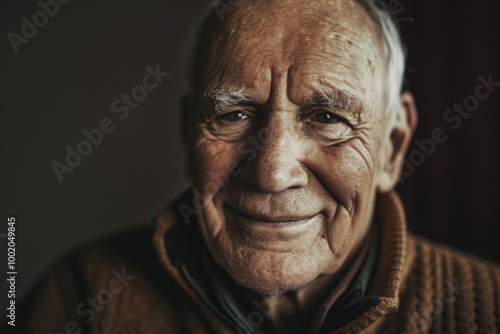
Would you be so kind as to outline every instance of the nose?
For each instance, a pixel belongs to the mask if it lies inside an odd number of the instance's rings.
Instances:
[[[279,115],[280,112],[274,112],[266,124],[266,127],[261,130],[259,134],[259,142],[256,146],[256,153],[253,159],[249,159],[243,168],[242,173],[242,178],[261,191],[269,193],[275,193],[294,188],[304,187],[308,181],[308,175],[305,167],[302,163],[304,154],[306,149],[300,139],[299,135],[295,129],[294,122],[289,115]],[[285,114],[289,113],[281,112]]]

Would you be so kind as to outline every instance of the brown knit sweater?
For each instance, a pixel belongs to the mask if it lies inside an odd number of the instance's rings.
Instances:
[[[236,326],[218,306],[206,282],[204,272],[196,264],[199,260],[196,251],[203,242],[194,224],[185,224],[178,211],[178,202],[159,215],[153,229],[136,230],[103,241],[75,252],[58,263],[34,289],[18,313],[16,329],[20,332],[45,333],[238,333]],[[378,198],[377,203],[381,227],[380,246],[377,265],[364,309],[352,319],[347,318],[333,333],[500,333],[500,268],[496,265],[407,233],[403,208],[397,195],[392,193]],[[324,332],[332,332],[327,328],[323,328]]]

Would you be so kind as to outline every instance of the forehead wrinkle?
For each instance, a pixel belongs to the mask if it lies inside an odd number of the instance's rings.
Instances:
[[[305,74],[306,82],[318,81],[322,84],[332,78],[343,82],[354,91],[364,88],[361,82],[366,82],[366,70],[369,66],[354,54],[349,58],[326,52],[319,52],[313,55],[308,55],[307,50],[297,52],[293,51],[273,51],[259,51],[258,54],[269,53],[271,57],[264,57],[262,61],[254,64],[254,53],[231,60],[226,64],[222,62],[210,68],[209,72],[206,92],[218,90],[233,91],[243,90],[254,92],[259,92],[259,95],[269,93],[269,85],[278,80],[279,73],[284,76],[286,67],[287,85],[290,89],[295,85],[303,86],[304,80],[294,83],[292,78],[299,73]],[[271,66],[273,55],[281,52],[286,60],[277,67]],[[324,67],[334,68],[334,71],[328,71],[329,77],[325,77]],[[317,64],[318,59],[324,60],[325,64]],[[303,53],[308,56],[302,57]],[[354,60],[354,64],[350,60]]]
[[[366,72],[370,73],[372,72],[371,68],[367,62],[363,61],[363,59],[355,54],[350,54],[346,57],[345,55],[340,55],[336,53],[320,52],[313,55],[309,56],[303,58],[300,67],[305,68],[310,71],[311,74],[322,74],[324,68],[311,69],[309,62],[314,62],[319,59],[324,61],[321,67],[327,67],[335,72],[339,71],[339,74],[346,70],[350,77],[364,78],[366,76]],[[295,55],[295,59],[300,55]]]
[[[359,68],[351,66],[348,64],[337,64],[332,72],[325,70],[325,65],[311,67],[306,64],[302,66],[294,66],[291,70],[289,89],[289,94],[292,98],[300,103],[303,101],[305,94],[323,94],[327,96],[332,91],[331,95],[341,97],[340,93],[350,98],[352,105],[354,101],[361,103],[366,97],[367,89],[364,87],[370,78],[365,78],[362,72],[359,72]]]
[[[303,1],[285,0],[276,1],[270,0],[262,1],[258,0],[250,1],[241,0],[240,4],[230,14],[222,24],[222,32],[216,36],[209,57],[211,61],[205,71],[210,73],[210,79],[204,82],[210,83],[212,87],[228,87],[227,83],[234,87],[245,87],[247,91],[256,92],[258,97],[269,94],[271,82],[270,68],[276,60],[287,63],[292,66],[302,50],[311,52],[312,47],[317,57],[325,59],[325,65],[308,66],[306,62],[297,65],[314,75],[320,74],[328,66],[335,66],[335,70],[329,73],[334,80],[343,81],[341,85],[357,92],[372,89],[374,78],[370,78],[369,74],[375,75],[380,59],[384,60],[382,49],[376,46],[382,42],[376,31],[377,25],[359,4],[345,1],[316,1],[307,4]],[[262,67],[269,67],[263,72]],[[302,85],[304,82],[295,84]]]
[[[366,24],[360,26],[353,23],[352,18],[343,16],[338,13],[334,12],[329,14],[321,13],[325,18],[325,22],[318,23],[316,19],[311,23],[304,22],[299,18],[295,24],[286,23],[281,25],[272,20],[267,21],[260,28],[242,26],[242,22],[237,22],[238,29],[229,29],[230,23],[226,27],[229,35],[220,36],[218,43],[214,43],[211,55],[214,62],[227,62],[238,61],[244,55],[249,58],[249,50],[255,58],[263,53],[274,53],[291,54],[295,52],[315,50],[314,53],[322,53],[339,58],[343,57],[356,60],[362,63],[376,63],[385,57],[379,57],[382,50],[375,45],[373,41],[379,41],[378,35],[367,28]],[[242,20],[247,23],[252,20]]]
[[[251,94],[260,95],[262,90],[266,90],[271,78],[271,70],[268,64],[265,63],[265,60],[257,63],[248,61],[248,56],[242,56],[235,59],[222,59],[209,66],[204,77],[204,82],[205,92],[209,92],[217,90],[235,91],[242,90],[244,87],[245,92],[254,92]],[[251,60],[255,57],[250,56]]]
[[[232,48],[234,54],[247,54],[249,50],[269,50],[273,49],[279,51],[300,49],[301,45],[305,45],[305,49],[314,45],[320,47],[330,43],[321,43],[333,39],[341,43],[348,43],[353,39],[357,42],[364,42],[361,54],[366,54],[368,50],[374,50],[374,42],[382,48],[382,44],[377,32],[377,25],[361,5],[357,3],[342,1],[323,1],[319,0],[311,2],[292,0],[283,0],[277,1],[267,0],[263,1],[255,0],[250,1],[240,0],[240,2],[222,24],[222,30],[216,37],[212,46],[225,52]]]
[[[349,1],[325,1],[317,0],[312,2],[299,0],[282,0],[278,1],[266,0],[255,0],[249,1],[241,0],[238,5],[228,18],[222,29],[226,31],[221,35],[232,35],[231,41],[241,40],[256,45],[262,45],[263,40],[262,36],[270,36],[276,44],[283,46],[287,44],[300,44],[307,40],[309,35],[313,37],[312,42],[316,41],[318,36],[326,36],[330,35],[347,40],[350,34],[356,37],[363,35],[369,36],[368,40],[372,43],[375,41],[382,46],[378,33],[378,26],[360,3]]]

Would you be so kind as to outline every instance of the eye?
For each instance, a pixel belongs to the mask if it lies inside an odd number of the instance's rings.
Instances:
[[[208,129],[213,135],[217,136],[222,140],[229,141],[238,140],[253,132],[261,124],[260,122],[261,118],[257,109],[250,106],[244,106],[242,107],[239,106],[231,108],[233,109],[224,111],[216,116],[208,123]]]
[[[324,112],[319,114],[318,114],[311,118],[311,120],[320,123],[326,123],[324,124],[334,123],[338,121],[340,119],[333,114],[329,112]]]
[[[248,115],[247,115],[241,111],[235,111],[217,117],[217,119],[224,120],[232,122],[235,122],[248,119],[249,118]]]

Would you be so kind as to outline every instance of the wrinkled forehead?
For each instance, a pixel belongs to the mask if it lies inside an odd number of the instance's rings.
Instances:
[[[208,55],[208,65],[205,71],[204,84],[205,88],[231,78],[231,74],[238,76],[244,73],[256,71],[261,67],[276,61],[277,58],[284,67],[294,64],[305,70],[313,71],[319,60],[328,61],[343,65],[342,68],[332,69],[341,72],[351,69],[353,76],[361,80],[363,76],[374,75],[377,68],[385,68],[385,59],[381,40],[378,33],[378,27],[364,8],[355,1],[345,0],[328,1],[324,0],[312,1],[283,0],[277,1],[252,1],[240,0],[220,24],[218,31],[213,37]],[[309,61],[316,57],[316,62]]]
[[[357,43],[368,40],[370,49],[375,49],[379,46],[378,27],[363,7],[355,0],[315,0],[311,1],[297,0],[240,0],[234,9],[222,23],[222,30],[217,42],[222,46],[232,46],[236,48],[241,45],[257,47],[272,44],[276,46],[283,46],[291,51],[295,46],[304,48],[321,44],[328,48],[328,41],[343,41]]]

